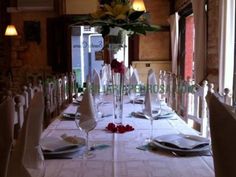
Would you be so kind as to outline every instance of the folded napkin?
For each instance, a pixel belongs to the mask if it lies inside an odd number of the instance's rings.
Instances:
[[[156,86],[157,85],[157,81],[155,73],[153,69],[150,69],[148,72],[148,84],[151,86]]]
[[[133,72],[130,78],[130,85],[138,85],[140,82],[137,69],[133,69]]]
[[[94,94],[96,95],[99,94],[101,87],[101,83],[100,76],[96,70],[94,68],[93,73],[93,80],[92,84],[93,88],[92,87],[93,93]]]
[[[90,92],[90,89],[86,89],[82,100],[81,105],[79,108],[80,114],[81,114],[79,124],[79,126],[87,132],[95,128],[97,123],[96,120],[96,119],[93,100],[92,96]]]
[[[145,95],[144,108],[143,113],[147,115],[148,116],[152,117],[152,108],[151,97],[150,90],[148,90]]]
[[[147,90],[145,96],[144,107],[144,111],[143,109],[144,114],[149,115],[147,116],[152,116],[152,103],[155,103],[157,98],[156,95],[156,94],[153,89],[155,88],[153,86],[156,82],[155,73],[151,68],[148,73],[147,80]]]

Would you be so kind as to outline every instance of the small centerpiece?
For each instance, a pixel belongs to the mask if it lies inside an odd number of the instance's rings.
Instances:
[[[124,74],[125,68],[123,62],[120,62],[115,59],[111,61],[112,76],[112,80],[113,98],[113,105],[114,109],[113,113],[114,121],[115,124],[122,124],[123,114],[123,102],[124,84]]]

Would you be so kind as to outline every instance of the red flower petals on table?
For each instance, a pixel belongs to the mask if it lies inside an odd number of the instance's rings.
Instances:
[[[133,131],[134,129],[131,125],[127,124],[126,126],[122,125],[117,125],[117,126],[113,123],[109,123],[106,128],[108,130],[112,132],[112,133],[116,133],[116,132],[120,133],[124,133],[129,131]]]

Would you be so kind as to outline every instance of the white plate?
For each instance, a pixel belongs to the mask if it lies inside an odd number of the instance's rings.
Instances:
[[[43,151],[44,156],[45,155],[62,155],[72,153],[79,151],[82,146],[78,146],[70,149],[59,151],[51,151],[53,152]]]
[[[188,149],[188,150],[176,148],[167,146],[163,144],[153,141],[151,144],[152,147],[157,148],[157,147],[162,149],[165,150],[173,152],[180,153],[184,155],[192,154],[195,153],[199,153],[208,152],[210,150],[210,146],[208,146],[210,145],[199,148],[193,149]]]
[[[84,138],[77,137],[78,139],[78,144],[74,144],[70,142],[66,141],[63,139],[59,137],[46,137],[40,140],[40,144],[42,148],[44,154],[46,155],[50,155],[65,154],[75,152],[79,150],[79,148],[80,148],[85,145],[85,141]]]
[[[74,120],[75,119],[75,115],[73,114],[68,114],[64,113],[62,114],[63,118],[68,119]]]
[[[169,118],[173,117],[175,113],[173,112],[166,112],[165,114],[159,115],[155,115],[155,111],[153,116],[154,120],[157,119],[162,119]],[[146,118],[143,112],[132,112],[131,115],[138,118],[145,118],[146,120]]]
[[[209,140],[205,138],[198,136],[194,135],[176,134],[167,134],[169,135],[164,135],[154,138],[154,141],[159,143],[165,146],[172,147],[170,148],[175,148],[183,150],[188,150],[201,149],[201,148],[206,146],[209,145]]]

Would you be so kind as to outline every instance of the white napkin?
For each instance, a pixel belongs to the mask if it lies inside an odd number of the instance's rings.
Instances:
[[[138,74],[137,69],[134,69],[132,74],[130,78],[130,84],[133,85],[138,85],[140,81],[139,82],[139,78]]]
[[[112,72],[110,64],[105,64],[105,65],[107,69],[106,68],[107,72],[107,76],[109,82],[110,81],[112,80]]]
[[[156,95],[154,88],[155,90],[155,85],[157,85],[157,83],[155,73],[151,68],[148,73],[147,80],[147,90],[145,96],[144,109],[144,113],[148,115],[148,116],[152,116],[152,103],[156,101],[157,97],[157,93]]]
[[[130,69],[127,67],[125,67],[125,73],[124,82],[126,85],[129,84],[129,80],[131,76],[130,73]]]
[[[151,95],[152,102],[154,102],[158,104],[159,105],[161,104],[159,98],[159,88],[160,90],[158,83],[157,84],[156,74],[154,70],[152,69],[151,68],[148,72],[148,81],[147,81],[149,85],[149,87],[151,87],[152,88]]]
[[[90,89],[86,89],[84,93],[83,98],[81,104],[81,106],[79,108],[80,114],[81,114],[79,123],[80,127],[86,131],[90,131],[91,130],[95,127],[97,123],[96,124],[94,105],[92,96],[90,92]]]
[[[157,87],[157,81],[155,73],[153,69],[151,69],[148,71],[148,75],[149,79],[148,78],[149,85],[154,86],[156,85]]]
[[[147,90],[146,94],[145,95],[144,108],[143,113],[151,117],[152,115],[152,108],[151,97],[150,90]]]
[[[94,68],[93,73],[93,88],[94,94],[99,94],[101,86],[101,83],[100,76],[96,70]]]
[[[133,74],[134,69],[131,64],[129,68],[130,76]]]

